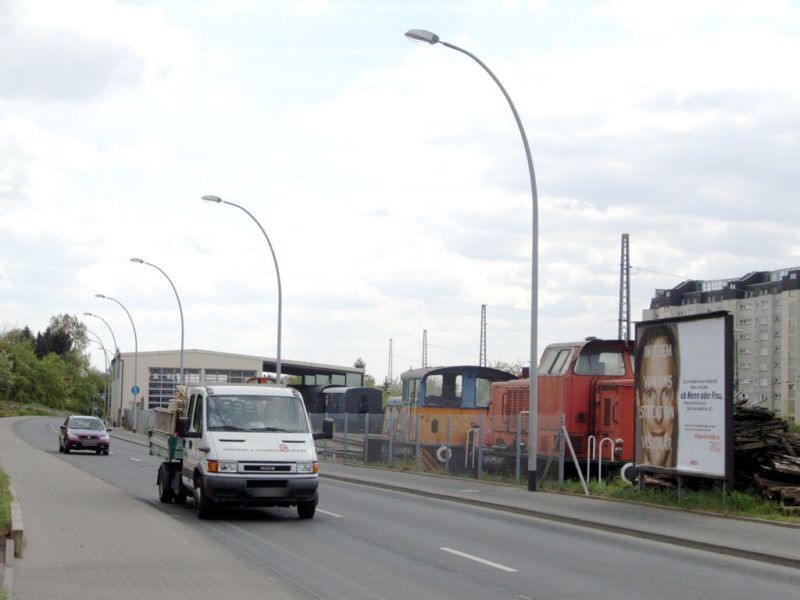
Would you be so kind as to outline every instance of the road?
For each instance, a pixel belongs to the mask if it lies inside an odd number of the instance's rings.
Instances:
[[[157,501],[155,479],[159,461],[142,446],[113,439],[110,457],[86,453],[58,454],[57,420],[30,420],[18,425],[17,434],[36,447],[114,486],[207,537],[209,543],[222,544],[269,575],[285,582],[301,598],[347,599],[475,599],[498,598],[531,599],[713,599],[794,598],[800,588],[800,571],[786,568],[460,504],[324,479],[320,487],[320,503],[315,520],[300,522],[294,509],[260,509],[223,513],[214,521],[200,521],[190,506],[164,505]]]

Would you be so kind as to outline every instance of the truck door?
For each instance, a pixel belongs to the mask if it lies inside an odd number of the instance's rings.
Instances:
[[[184,479],[184,484],[193,488],[193,473],[200,459],[200,453],[199,448],[202,444],[202,437],[192,437],[185,440],[182,474]],[[203,418],[204,396],[201,392],[195,392],[190,395],[188,414],[190,418],[188,432],[194,434],[198,434],[202,435],[203,427]]]

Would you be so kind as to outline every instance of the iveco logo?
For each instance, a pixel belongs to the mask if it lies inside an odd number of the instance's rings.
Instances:
[[[277,469],[275,466],[271,465],[260,465],[259,469],[261,470],[259,471],[276,471]]]

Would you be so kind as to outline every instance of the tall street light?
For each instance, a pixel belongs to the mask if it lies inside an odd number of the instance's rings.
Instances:
[[[106,401],[105,412],[106,419],[109,419],[110,403],[110,374],[108,366],[109,364],[108,357],[108,353],[100,337],[94,332],[87,329],[87,334],[93,335],[96,341],[103,352],[105,367],[105,371],[106,375],[105,382]]]
[[[135,263],[144,264],[153,267],[163,274],[168,281],[172,288],[177,300],[179,309],[181,324],[181,334],[180,357],[180,376],[179,380],[181,384],[185,383],[184,378],[184,320],[181,302],[178,293],[174,284],[170,278],[161,268],[154,264],[147,262],[140,258],[131,258],[130,261]]]
[[[258,226],[267,242],[271,253],[275,268],[277,277],[278,293],[278,311],[277,334],[276,379],[277,383],[281,383],[281,334],[282,312],[282,291],[280,273],[276,255],[270,240],[266,232],[257,219],[245,208],[237,204],[224,200],[217,196],[213,195],[203,195],[202,200],[210,202],[227,204],[238,208],[247,214]]]
[[[111,335],[114,346],[114,353],[113,355],[116,360],[119,354],[119,350],[113,330],[107,321],[102,317],[96,314],[89,312],[84,312],[83,315],[94,317],[102,321],[108,329]],[[113,394],[113,387],[112,372],[108,375],[109,381],[109,406],[108,410],[110,413],[111,405],[111,397]],[[119,411],[117,415],[117,419],[121,419],[122,401],[122,397],[123,391],[120,387],[120,404]],[[113,363],[112,361],[112,371],[114,370]]]
[[[518,113],[509,95],[499,80],[487,66],[473,54],[459,47],[441,40],[439,36],[429,31],[418,29],[411,29],[404,34],[411,40],[422,41],[432,45],[439,44],[467,55],[480,65],[498,86],[506,99],[512,112],[522,138],[529,172],[533,210],[532,229],[532,264],[531,287],[530,361],[529,430],[528,459],[528,491],[535,491],[537,484],[537,412],[538,408],[537,347],[538,285],[538,195],[532,158],[526,134]]]
[[[111,333],[112,339],[114,343],[115,355],[119,351],[118,347],[114,333],[111,327],[105,319],[98,315],[88,312],[84,312],[83,315],[85,316],[89,316],[97,318],[104,322],[110,333]]]
[[[112,301],[118,304],[126,313],[131,323],[134,335],[135,346],[134,361],[134,384],[131,390],[133,397],[134,425],[135,430],[137,427],[138,416],[137,403],[137,397],[140,390],[138,384],[138,338],[134,322],[127,308],[118,300],[98,293],[95,297]]]

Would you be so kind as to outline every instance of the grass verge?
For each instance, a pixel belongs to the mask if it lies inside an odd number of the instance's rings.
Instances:
[[[14,416],[55,416],[59,415],[63,412],[43,405],[33,404],[25,404],[0,400],[0,418]]]
[[[659,505],[684,509],[755,518],[800,524],[800,517],[794,514],[787,514],[780,505],[761,497],[754,493],[737,491],[725,495],[720,484],[709,489],[701,490],[683,490],[679,500],[677,490],[648,488],[643,491],[619,478],[614,478],[607,481],[598,482],[594,480],[588,484],[590,494],[594,496]],[[579,481],[565,481],[563,491],[574,493],[583,494],[583,489]],[[558,482],[549,482],[543,488],[558,491]]]
[[[0,468],[0,534],[6,534],[10,532],[10,512],[11,496],[9,486],[9,476]]]

